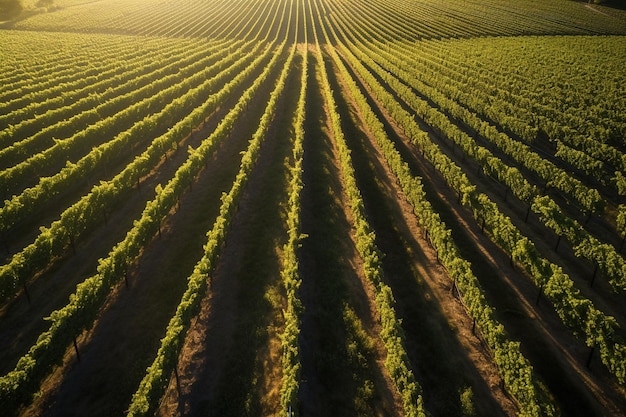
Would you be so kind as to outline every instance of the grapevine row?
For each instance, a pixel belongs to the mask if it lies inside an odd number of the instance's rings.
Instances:
[[[147,57],[142,56],[130,57],[125,57],[126,66],[119,66],[119,59],[102,56],[108,65],[90,69],[90,72],[98,72],[94,74],[82,74],[85,79],[79,78],[76,82],[60,83],[54,86],[63,88],[38,91],[38,95],[32,94],[27,95],[28,99],[21,97],[25,104],[18,108],[11,108],[6,101],[2,109],[4,113],[0,115],[0,128],[3,139],[6,135],[7,128],[11,125],[11,131],[15,133],[19,125],[27,123],[34,126],[35,119],[41,120],[38,128],[31,128],[30,132],[18,136],[25,137],[50,124],[50,120],[41,116],[51,117],[45,112],[52,111],[59,112],[61,108],[70,104],[76,105],[77,101],[96,93],[101,93],[117,81],[124,80],[123,74],[134,70],[138,73],[142,73],[139,68]],[[81,62],[77,58],[75,65],[80,66]],[[152,51],[146,50],[147,55]],[[158,54],[155,50],[151,54]],[[66,111],[66,115],[71,113]],[[17,141],[16,137],[13,142]]]
[[[198,149],[192,150],[186,163],[177,171],[169,193],[165,193],[161,187],[157,185],[157,198],[147,204],[141,219],[135,222],[133,228],[127,235],[126,239],[114,248],[107,259],[99,263],[98,274],[78,286],[76,294],[70,297],[70,304],[64,308],[53,313],[50,319],[53,323],[49,331],[41,335],[36,345],[32,347],[28,354],[19,361],[16,370],[0,380],[0,405],[8,404],[6,409],[10,410],[28,397],[30,386],[36,383],[52,365],[49,357],[61,354],[73,334],[74,340],[83,328],[90,326],[109,289],[126,273],[126,268],[141,251],[143,246],[160,228],[160,224],[185,188],[192,181],[221,140],[233,127],[238,112],[231,111],[231,117],[224,118],[218,127],[208,139],[204,141]],[[236,85],[241,84],[270,53],[271,48],[266,46],[264,53],[259,56],[222,90],[223,97],[227,97]],[[204,119],[207,113],[198,108],[193,115]],[[239,114],[246,105],[247,101],[242,99],[237,108]],[[250,93],[243,98],[249,98],[254,94]],[[178,124],[172,131],[177,131]],[[265,44],[260,42],[259,47]],[[179,127],[184,129],[185,125]]]
[[[37,101],[38,97],[43,96],[52,96],[76,85],[83,86],[90,82],[93,82],[99,71],[103,71],[117,60],[114,53],[109,54],[108,49],[114,50],[112,45],[102,51],[105,58],[101,62],[100,67],[96,67],[89,65],[84,65],[84,71],[81,66],[72,65],[68,62],[61,62],[51,61],[51,66],[60,67],[58,71],[52,67],[49,75],[40,77],[35,76],[34,81],[31,78],[30,82],[19,84],[1,96],[1,103],[0,108],[3,113],[14,110],[20,106],[27,104],[31,101]],[[129,54],[128,58],[139,57],[141,52],[135,51]],[[116,45],[115,49],[119,49],[121,45]],[[83,56],[84,61],[89,59]],[[75,56],[72,63],[75,64]]]
[[[560,266],[551,263],[542,257],[532,242],[524,236],[485,194],[479,193],[460,168],[435,145],[418,127],[411,114],[404,110],[391,94],[386,91],[371,74],[362,71],[361,75],[379,100],[414,143],[439,172],[450,187],[458,193],[460,203],[469,206],[475,218],[484,224],[491,239],[507,253],[512,260],[522,265],[534,282],[551,301],[564,324],[574,331],[578,336],[583,336],[588,347],[599,348],[602,361],[621,384],[626,383],[626,346],[615,334],[618,325],[614,318],[606,315],[595,307],[591,301],[583,296],[575,286],[570,277],[565,274]],[[376,68],[377,75],[383,77],[383,70]],[[356,53],[356,47],[351,50]]]
[[[526,35],[530,33],[551,34],[565,33],[590,34],[624,30],[618,19],[608,17],[597,19],[593,13],[574,3],[569,4],[560,2],[542,3],[540,10],[535,2],[520,1],[512,11],[509,4],[500,0],[488,1],[451,1],[444,4],[433,2],[405,2],[397,0],[386,2],[379,0],[375,2],[363,2],[373,9],[382,10],[395,9],[397,15],[403,16],[403,21],[414,22],[412,26],[421,31],[421,37],[463,37],[493,35]],[[554,22],[555,15],[560,22]],[[588,18],[578,18],[582,14]],[[394,25],[390,29],[398,26]]]
[[[11,262],[0,269],[0,291],[3,299],[17,292],[20,286],[26,287],[27,279],[40,269],[46,266],[54,257],[63,255],[68,244],[72,244],[84,232],[90,229],[102,216],[107,222],[107,212],[115,201],[125,192],[133,187],[144,176],[149,173],[160,160],[164,154],[167,159],[167,152],[174,147],[187,135],[190,127],[199,125],[205,118],[207,113],[212,112],[242,81],[261,61],[260,56],[233,81],[226,84],[220,92],[213,96],[203,105],[194,110],[188,117],[174,125],[170,131],[154,140],[152,144],[144,153],[140,155],[119,174],[110,181],[105,181],[93,187],[91,192],[61,214],[61,219],[56,221],[48,228],[41,228],[41,232],[34,243],[28,246],[21,252],[13,256]],[[253,56],[262,45],[263,39],[248,56]]]
[[[604,201],[597,190],[589,188],[580,181],[574,178],[566,171],[556,166],[530,150],[528,146],[513,140],[506,135],[483,121],[471,112],[419,81],[405,69],[410,59],[405,56],[401,58],[390,52],[394,48],[387,48],[388,52],[379,57],[368,47],[362,46],[360,50],[367,51],[368,55],[376,57],[377,62],[382,63],[388,71],[392,71],[415,88],[423,92],[440,107],[465,123],[512,158],[540,177],[547,186],[555,187],[576,201],[583,211],[587,213],[601,213],[604,207]],[[457,127],[453,125],[442,112],[430,106],[426,101],[419,98],[408,88],[397,87],[396,91],[400,94],[404,94],[407,101],[425,122],[434,126],[451,139],[475,142]],[[360,57],[364,56],[366,52],[361,52]]]
[[[0,379],[0,407],[10,412],[29,399],[37,388],[41,379],[49,373],[54,364],[58,362],[71,342],[84,330],[92,326],[100,309],[114,285],[124,277],[128,268],[140,254],[144,247],[160,229],[161,223],[175,205],[181,195],[198,174],[220,142],[226,137],[234,125],[237,117],[244,109],[253,93],[247,93],[241,98],[237,105],[220,123],[214,132],[195,150],[190,150],[188,159],[177,171],[166,187],[156,186],[156,198],[147,203],[140,219],[136,220],[124,240],[114,247],[107,258],[99,261],[98,273],[77,286],[76,291],[70,298],[70,302],[63,308],[52,313],[48,319],[51,323],[50,328],[39,337],[36,343],[18,362],[15,369]],[[249,66],[237,78],[241,83],[254,67]],[[272,49],[267,47],[264,54],[257,57],[255,61],[260,63]],[[279,53],[275,52],[273,57],[275,61]],[[261,82],[256,80],[253,86],[257,86]]]
[[[401,88],[400,84],[394,83],[395,90],[426,122],[442,131],[446,137],[461,147],[465,153],[479,162],[484,170],[498,179],[522,201],[527,202],[530,208],[538,215],[545,225],[553,230],[560,236],[564,236],[564,228],[570,228],[567,238],[572,244],[576,255],[594,262],[604,272],[613,288],[622,290],[626,288],[626,262],[613,246],[601,242],[584,229],[579,223],[564,216],[554,201],[548,197],[541,198],[538,189],[527,182],[516,168],[506,166],[500,159],[495,157],[486,149],[476,144],[473,139],[454,126],[444,115],[429,107],[426,101],[420,99],[410,90]],[[505,146],[510,149],[516,149],[505,134],[486,124],[474,115],[451,100],[444,98],[441,94],[419,81],[400,66],[406,67],[407,58],[400,59],[393,53],[391,48],[379,55],[361,44],[360,50],[366,50],[389,70],[410,82],[412,87],[423,92],[450,114],[460,119],[492,142],[510,144]],[[581,190],[579,194],[585,203],[578,203],[585,208],[597,207],[594,211],[598,211],[602,200],[599,194],[593,190],[584,191],[583,187],[575,187]],[[528,164],[532,159],[527,152],[520,152],[519,155],[509,155]],[[557,183],[576,185],[577,181],[564,178]],[[554,178],[556,173],[550,170],[547,178]]]
[[[585,103],[585,114],[571,112],[575,110],[575,104],[568,102],[569,108],[554,108],[555,97],[548,103],[541,103],[541,99],[546,100],[545,87],[541,94],[529,92],[529,87],[533,84],[525,77],[515,81],[516,76],[509,71],[498,78],[493,72],[498,72],[494,66],[480,70],[472,66],[467,67],[467,56],[454,56],[450,59],[449,54],[454,53],[448,48],[426,53],[427,44],[423,42],[420,54],[414,54],[415,47],[398,42],[392,50],[398,51],[398,47],[410,52],[415,61],[419,60],[422,65],[416,75],[426,76],[428,83],[453,99],[457,100],[505,129],[514,133],[530,143],[535,141],[540,127],[558,147],[555,157],[559,158],[604,183],[604,162],[623,172],[626,166],[622,153],[605,142],[612,131],[616,134],[625,130],[624,126],[613,122],[614,127],[602,126],[609,118],[597,116]],[[608,89],[603,105],[615,105],[614,94]],[[443,65],[432,60],[444,53],[449,57]],[[434,55],[429,61],[425,60],[424,54]],[[552,67],[560,65],[564,67],[571,64],[552,63]],[[463,69],[456,64],[456,60],[464,62]],[[510,66],[515,66],[508,58],[504,60]],[[597,109],[599,115],[607,112],[602,109]],[[592,100],[588,93],[585,102]],[[603,74],[598,74],[598,78],[604,79]],[[584,121],[588,126],[579,125]],[[471,91],[465,89],[472,85]],[[575,95],[567,93],[568,98]],[[583,44],[584,38],[578,42]]]
[[[117,97],[133,91],[157,81],[163,82],[161,79],[187,67],[204,56],[209,52],[213,53],[227,44],[223,42],[217,42],[206,50],[205,45],[195,44],[192,49],[179,46],[180,52],[174,53],[166,50],[162,51],[156,56],[148,56],[129,62],[124,59],[125,64],[122,68],[119,61],[115,62],[116,70],[98,74],[99,82],[93,82],[86,87],[46,97],[41,101],[32,101],[30,105],[5,115],[13,125],[0,132],[0,142],[11,140],[11,144],[4,147],[0,153],[0,162],[6,166],[15,164],[17,156],[27,156],[44,148],[46,142],[35,146],[22,144],[27,138],[29,142],[41,142],[43,137],[50,143],[52,137],[59,138],[66,136],[86,127],[92,122],[87,119],[81,122],[79,113],[94,109],[100,118],[108,117],[114,112],[131,104],[119,102],[117,106],[113,106]],[[134,101],[139,101],[140,95]],[[191,74],[186,71],[183,75]],[[32,118],[32,113],[36,113]]]
[[[611,161],[614,166],[622,167],[623,163],[620,152],[605,143],[598,143],[596,137],[600,132],[595,126],[615,118],[596,117],[595,113],[604,115],[605,110],[590,111],[587,104],[583,105],[584,117],[568,115],[571,107],[566,111],[562,109],[554,111],[548,106],[543,105],[533,111],[531,116],[525,122],[515,121],[522,111],[536,102],[529,98],[527,87],[533,85],[525,78],[520,78],[520,82],[516,85],[515,90],[524,92],[524,96],[516,95],[511,92],[510,84],[517,75],[509,68],[525,67],[521,65],[511,65],[510,58],[499,60],[488,59],[490,66],[483,71],[483,79],[479,80],[475,77],[468,79],[467,54],[459,57],[456,49],[447,47],[435,55],[435,60],[431,59],[427,60],[425,56],[429,54],[425,51],[434,46],[447,45],[450,41],[419,42],[419,51],[407,36],[402,22],[396,21],[383,26],[381,23],[385,17],[382,13],[383,8],[373,8],[372,14],[377,13],[374,17],[351,16],[361,22],[360,27],[377,28],[377,37],[379,42],[387,39],[387,44],[383,46],[398,54],[399,48],[407,51],[405,55],[422,63],[418,72],[413,71],[415,76],[426,69],[425,65],[430,68],[430,75],[429,82],[434,81],[447,95],[450,91],[449,86],[456,85],[462,89],[472,86],[470,92],[465,93],[465,99],[483,109],[488,105],[491,118],[506,128],[510,128],[531,142],[537,136],[537,127],[530,127],[527,123],[535,124],[535,119],[539,116],[541,124],[550,123],[560,129],[557,133],[550,135],[568,141],[568,148],[560,147],[562,151],[557,157],[561,156],[566,157],[566,162],[578,167],[593,174],[597,174],[603,164],[595,158]],[[576,143],[572,142],[572,136],[575,132],[570,128],[563,129],[544,114],[559,118],[565,113],[568,118],[567,124],[574,120],[589,120],[588,126],[592,125],[594,129],[593,139],[576,133]],[[485,94],[495,89],[493,66],[498,64],[506,65],[507,71],[499,82],[506,89],[497,89],[497,94]],[[583,156],[570,146],[582,147],[584,143],[585,151],[590,151],[594,156]],[[509,109],[503,117],[492,116],[501,113],[503,108]],[[583,38],[575,44],[583,44],[586,39],[591,39],[600,46],[598,42],[591,38]],[[540,92],[538,98],[546,98],[545,87]],[[608,90],[608,97],[614,96],[618,89]],[[610,107],[614,106],[614,101],[604,99],[605,106],[610,103]],[[454,67],[455,72],[454,76],[444,75],[450,72],[450,67]],[[607,45],[606,55],[615,56]],[[616,125],[617,131],[624,131],[624,125]],[[514,98],[518,106],[513,106],[508,100]],[[351,7],[351,12],[356,13],[360,8]],[[562,64],[564,69],[572,64],[567,62]],[[560,95],[569,98],[574,95],[564,93]],[[585,52],[594,47],[592,46],[582,50]],[[459,68],[458,62],[463,63],[463,68]],[[527,43],[527,37],[519,42]],[[486,42],[476,45],[477,49]],[[604,75],[598,78],[606,81]],[[481,41],[473,40],[472,45]],[[523,53],[524,60],[529,54]],[[475,70],[477,66],[473,65],[470,69]],[[597,178],[603,183],[604,177]],[[543,41],[537,47],[545,45]],[[619,57],[613,61],[619,63]],[[507,38],[507,46],[511,43]],[[561,71],[557,71],[553,73],[561,74]],[[481,65],[481,60],[476,63]],[[614,178],[614,183],[619,180]],[[481,100],[476,99],[480,96]],[[502,95],[504,100],[500,99]]]
[[[375,243],[375,234],[366,218],[364,204],[355,176],[349,149],[346,143],[332,90],[328,78],[327,71],[319,42],[315,25],[312,25],[315,38],[316,53],[320,68],[323,92],[329,111],[334,141],[338,148],[342,181],[348,198],[348,203],[354,218],[356,246],[363,263],[363,271],[367,280],[371,282],[374,287],[376,294],[375,302],[380,316],[381,331],[380,336],[387,351],[385,365],[394,384],[401,396],[405,415],[409,417],[426,416],[423,403],[422,388],[416,380],[410,365],[405,347],[406,343],[400,322],[396,315],[395,308],[395,302],[391,288],[384,281],[384,275],[381,260],[381,255]],[[315,3],[318,22],[322,22],[319,6]],[[321,25],[326,43],[328,43],[328,37],[325,26]]]
[[[239,60],[227,70],[208,80],[201,86],[189,92],[190,97],[205,97],[208,91],[226,81],[228,76],[240,71],[238,75],[224,85],[222,89],[208,98],[204,103],[174,125],[164,134],[155,139],[147,149],[110,181],[105,181],[93,187],[90,193],[62,213],[60,219],[54,222],[50,228],[44,228],[33,244],[29,245],[22,251],[13,256],[11,262],[0,269],[0,294],[3,300],[12,295],[21,287],[34,272],[46,266],[54,256],[62,255],[67,244],[71,244],[103,216],[114,201],[123,193],[131,188],[158,163],[167,151],[176,147],[179,142],[190,133],[190,126],[197,126],[226,99],[261,62],[265,54],[261,54],[251,64],[249,60],[263,45],[259,43],[247,56]],[[182,104],[183,100],[178,100],[178,107]]]
[[[237,55],[230,52],[237,49],[238,44],[233,44],[231,48],[226,47],[190,65],[178,73],[167,74],[159,70],[145,78],[158,77],[143,86],[116,97],[60,123],[71,134],[68,138],[57,140],[50,136],[58,125],[52,125],[29,138],[4,149],[0,156],[4,156],[11,151],[16,154],[29,154],[46,143],[49,138],[53,145],[17,164],[0,172],[0,191],[6,195],[20,189],[20,185],[50,169],[74,158],[82,158],[74,164],[78,165],[86,158],[92,158],[93,152],[104,153],[103,149],[109,146],[108,137],[125,137],[141,123],[149,123],[154,127],[168,126],[163,117],[168,114],[168,107],[187,91],[200,85],[215,72],[224,69]],[[11,212],[11,204],[28,207],[28,203],[22,202],[21,196],[14,196],[1,210]],[[11,221],[0,220],[0,230],[4,230],[7,223],[16,224],[18,216],[10,216]],[[56,182],[55,176],[41,178],[38,187],[47,187],[41,183],[48,181]],[[38,193],[34,187],[27,191],[31,196]],[[131,143],[136,144],[141,143],[140,137],[135,134],[136,139]],[[103,154],[102,159],[111,159]],[[56,175],[67,176],[61,172]],[[194,103],[190,101],[186,105]]]
[[[242,158],[240,170],[229,192],[223,195],[219,214],[212,229],[207,233],[207,243],[204,247],[205,251],[202,258],[196,265],[192,274],[188,279],[188,287],[167,327],[165,336],[162,340],[155,359],[149,367],[132,400],[128,413],[129,417],[152,415],[169,381],[170,376],[177,364],[179,354],[192,318],[197,314],[201,302],[208,289],[209,277],[215,267],[228,230],[242,193],[258,157],[263,139],[271,122],[277,102],[284,88],[285,80],[289,72],[289,67],[295,52],[294,46],[286,61],[260,122],[259,126]],[[275,52],[273,58],[252,86],[244,94],[241,100],[231,114],[238,114],[245,108],[245,104],[251,99],[258,88],[267,78],[282,54],[284,43]],[[163,190],[164,194],[168,192],[169,184]]]
[[[397,94],[430,125],[438,128],[445,136],[459,146],[469,156],[477,161],[483,170],[500,181],[520,199],[528,204],[530,209],[537,214],[542,222],[560,236],[565,235],[572,244],[576,255],[587,259],[597,264],[608,278],[613,289],[626,290],[626,263],[623,258],[612,245],[602,243],[588,232],[577,222],[564,216],[554,201],[547,196],[541,197],[537,188],[529,184],[518,169],[504,164],[502,160],[492,155],[490,151],[478,145],[474,140],[451,123],[446,116],[431,107],[414,93],[399,82],[390,73],[384,73],[380,76],[392,86]],[[366,50],[380,62],[387,62],[386,69],[406,79],[412,80],[411,75],[392,64],[399,64],[400,60],[388,53],[381,57],[359,43],[358,54],[364,62],[369,62],[362,51]],[[453,103],[446,107],[451,114],[456,115]],[[571,229],[570,233],[564,233],[567,226]],[[429,97],[434,98],[437,94],[430,92]],[[420,84],[419,89],[429,91]],[[484,129],[489,131],[491,127]]]
[[[394,174],[422,226],[426,231],[431,243],[437,252],[439,259],[453,279],[456,287],[469,314],[482,332],[492,352],[494,360],[508,390],[516,400],[520,408],[520,415],[529,416],[556,415],[555,405],[540,399],[539,390],[533,376],[532,367],[520,350],[520,343],[510,340],[503,326],[495,317],[494,311],[485,298],[484,292],[477,278],[472,271],[470,263],[461,256],[448,228],[426,198],[420,178],[413,175],[410,169],[386,134],[382,124],[368,104],[366,98],[348,72],[341,59],[335,55],[335,61],[355,100],[368,129],[372,133],[386,160],[389,167]],[[351,66],[361,73],[366,70],[358,60],[339,42],[340,47]]]
[[[433,2],[380,1],[368,2],[362,0],[351,2],[351,7],[376,9],[378,15],[386,17],[393,24],[385,29],[391,34],[401,21],[409,29],[397,38],[442,38],[493,35],[563,34],[593,35],[604,33],[624,34],[626,30],[620,18],[590,10],[578,3],[564,3],[559,1],[541,2],[526,0],[518,1],[514,11],[505,0],[480,1],[476,0],[466,1],[456,0],[448,1],[444,5]],[[251,11],[246,2],[219,0],[191,3],[181,0],[176,0],[154,7],[153,3],[137,0],[130,0],[124,3],[126,14],[120,14],[118,8],[103,8],[98,4],[84,5],[80,9],[70,8],[50,14],[40,14],[15,24],[18,29],[50,30],[59,28],[59,21],[65,22],[60,26],[67,30],[80,32],[97,30],[107,32],[148,35],[214,37],[227,35],[222,31],[226,26],[226,20],[237,15],[236,25],[251,20],[243,16]],[[335,0],[325,0],[333,8],[341,2]],[[269,3],[265,1],[258,6],[265,6]]]
[[[394,83],[395,90],[426,122],[442,131],[446,137],[462,148],[465,153],[476,160],[487,173],[497,178],[522,201],[528,203],[531,210],[538,215],[542,222],[560,236],[566,236],[572,245],[577,256],[585,258],[599,265],[614,289],[626,290],[626,262],[613,246],[599,241],[588,232],[577,222],[564,215],[554,201],[548,196],[541,196],[537,187],[528,183],[517,168],[507,166],[498,158],[492,155],[490,151],[480,146],[469,136],[453,125],[444,115],[429,107],[425,101],[418,98],[412,91],[404,89],[399,84]],[[434,92],[429,92],[428,97],[433,99],[452,115],[458,117],[475,129],[481,129],[481,134],[488,139],[498,138],[501,143],[513,143],[494,128],[486,125],[469,112]],[[387,62],[387,68],[404,79],[414,81],[408,73],[392,65],[401,63],[399,59],[386,54],[378,59],[379,62]],[[602,201],[598,193],[582,192],[581,196],[596,196],[582,206],[593,207]],[[508,154],[518,160],[528,163],[532,158],[528,157],[528,153],[520,152],[519,156]],[[422,91],[429,91],[424,85],[411,84]],[[577,183],[570,178],[558,182],[564,184]],[[555,178],[553,174],[547,177]]]
[[[300,386],[300,345],[299,341],[302,310],[303,310],[300,294],[301,278],[299,267],[298,252],[302,240],[300,215],[301,211],[301,191],[303,187],[304,125],[306,114],[305,108],[307,96],[308,64],[308,52],[306,48],[302,53],[302,68],[299,97],[293,124],[294,135],[293,164],[290,169],[289,193],[286,225],[288,232],[287,242],[283,247],[283,256],[281,276],[286,295],[287,306],[284,310],[284,329],[280,336],[282,351],[282,379],[280,403],[281,407],[281,417],[288,417],[288,413],[298,402]],[[305,48],[307,44],[307,26],[306,13],[303,11],[296,16],[302,16]]]

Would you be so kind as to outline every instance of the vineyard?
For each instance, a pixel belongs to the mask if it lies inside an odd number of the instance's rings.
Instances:
[[[567,0],[56,0],[21,4],[8,16],[0,6],[0,297],[0,414],[7,416],[625,416],[626,410],[626,10]]]

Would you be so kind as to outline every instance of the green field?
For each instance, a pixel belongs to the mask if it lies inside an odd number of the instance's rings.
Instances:
[[[568,0],[89,0],[1,1],[0,6],[0,200],[0,415],[14,416],[617,416],[626,412],[626,12],[617,8]]]

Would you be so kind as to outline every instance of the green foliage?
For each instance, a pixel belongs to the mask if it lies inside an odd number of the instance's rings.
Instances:
[[[609,282],[614,289],[622,291],[626,290],[626,263],[622,255],[617,252],[615,248],[611,245],[603,243],[589,233],[575,220],[564,214],[559,207],[552,199],[547,196],[535,198],[532,204],[532,209],[539,217],[542,222],[559,236],[565,237],[573,245],[575,256],[585,258],[594,262],[609,279]]]
[[[334,136],[341,150],[341,170],[355,220],[357,244],[366,275],[376,288],[376,302],[381,314],[381,336],[387,350],[386,366],[403,399],[405,415],[424,415],[421,389],[411,370],[391,288],[385,285],[373,231],[369,228],[324,64],[317,29],[340,71],[387,160],[467,308],[491,348],[506,387],[519,404],[521,415],[554,415],[554,405],[540,401],[530,365],[496,319],[468,262],[461,258],[450,231],[426,199],[424,189],[397,152],[344,62],[369,86],[370,91],[457,194],[460,204],[469,208],[488,236],[522,267],[550,301],[563,322],[589,346],[599,349],[601,360],[622,385],[626,382],[626,346],[617,335],[619,324],[585,297],[561,268],[545,259],[535,246],[416,124],[416,115],[480,166],[480,170],[498,181],[535,212],[546,226],[569,241],[576,255],[593,261],[615,289],[625,289],[626,266],[619,252],[589,233],[538,188],[552,187],[586,213],[604,214],[605,202],[598,191],[567,171],[569,165],[626,195],[626,157],[615,145],[626,132],[621,106],[623,55],[623,39],[616,37],[517,37],[509,35],[625,33],[623,20],[566,2],[557,9],[532,1],[518,0],[514,14],[503,8],[493,22],[485,6],[457,0],[447,1],[445,14],[423,2],[392,0],[357,1],[348,6],[332,1],[307,3],[313,22],[301,26],[314,33]],[[276,49],[270,65],[266,62],[272,51],[256,28],[273,27],[287,18],[287,1],[282,15],[268,7],[253,25],[206,25],[213,16],[210,2],[196,2],[185,8],[194,17],[173,32],[158,10],[142,19],[119,20],[104,9],[88,18],[66,21],[63,15],[42,15],[10,24],[25,29],[70,30],[74,33],[103,29],[103,22],[117,21],[115,29],[128,33],[256,39],[261,41],[212,43],[206,48],[190,45],[178,50],[164,38],[134,40],[163,51],[146,59],[134,44],[122,49],[92,48],[125,53],[100,67],[72,68],[64,73],[54,59],[37,62],[37,52],[29,51],[35,71],[23,79],[10,68],[22,65],[11,57],[12,41],[1,52],[5,71],[0,114],[0,165],[0,192],[6,201],[0,212],[0,231],[10,230],[71,185],[105,171],[142,146],[146,149],[112,179],[100,181],[48,227],[41,227],[37,238],[0,267],[0,300],[5,301],[101,222],[103,217],[184,138],[262,66],[266,69],[201,146],[188,152],[188,158],[168,184],[156,186],[155,195],[123,239],[98,264],[97,273],[77,286],[66,306],[50,314],[48,328],[8,375],[0,378],[0,409],[10,413],[29,400],[78,334],[91,327],[110,292],[159,229],[160,224],[237,121],[272,65],[284,56]],[[132,403],[133,414],[151,414],[169,380],[189,325],[207,288],[206,281],[218,258],[233,212],[252,169],[295,50],[291,52],[255,137],[241,162],[241,170],[229,192],[223,195],[220,213],[174,317],[170,321],[160,349]],[[300,95],[294,123],[295,141],[287,223],[289,234],[281,276],[288,299],[284,313],[282,413],[298,402],[299,383],[300,281],[297,249],[302,239],[299,218],[307,71],[306,52]],[[24,5],[18,0],[0,0],[0,20],[19,18]],[[553,160],[535,151],[538,139],[556,147]],[[459,393],[466,415],[474,413],[470,388]],[[621,205],[615,220],[620,235],[626,234],[626,206]],[[49,165],[62,167],[57,174],[38,178],[34,186],[26,186]],[[571,89],[582,81],[592,87],[582,94]],[[528,170],[541,180],[538,187],[524,177]],[[193,64],[181,66],[183,52]],[[412,109],[410,113],[399,105],[398,97]],[[477,35],[506,35],[460,40]],[[38,6],[49,6],[52,1],[40,0]],[[528,80],[546,80],[548,87]],[[571,53],[563,58],[565,45]],[[129,0],[132,7],[144,4]]]
[[[288,213],[287,218],[288,240],[283,249],[283,262],[281,275],[287,296],[287,309],[283,311],[285,326],[281,336],[283,377],[281,389],[280,416],[287,416],[290,408],[296,410],[299,398],[301,364],[300,363],[300,348],[299,341],[301,317],[303,308],[299,295],[299,291],[302,280],[299,272],[298,251],[301,240],[306,237],[300,232],[300,219],[301,203],[300,196],[303,185],[302,175],[304,171],[302,167],[304,151],[304,125],[306,114],[306,103],[308,79],[308,53],[304,53],[303,56],[299,98],[293,124],[294,134],[293,165],[290,170],[291,177],[289,187]]]
[[[357,59],[351,58],[351,62],[374,94],[414,143],[423,153],[452,189],[456,190],[462,202],[472,210],[475,218],[485,224],[485,228],[491,239],[510,255],[512,260],[520,264],[528,273],[537,286],[543,288],[544,294],[551,300],[563,322],[577,334],[586,336],[586,343],[592,347],[597,342],[604,353],[603,362],[622,384],[626,383],[622,359],[624,343],[615,335],[615,320],[599,311],[575,287],[570,277],[563,273],[560,267],[552,264],[542,257],[532,242],[520,232],[510,219],[502,214],[497,206],[485,195],[476,191],[469,180],[459,169],[419,128],[410,114],[400,106],[393,96],[383,89],[375,78],[364,68],[362,63],[366,64],[400,96],[408,90],[393,74],[382,69],[368,54],[375,54],[362,43],[355,43],[349,52],[345,47],[346,53],[354,53]],[[438,251],[448,246],[449,238],[429,230],[430,240]],[[515,394],[518,389],[525,390],[533,385],[510,378],[515,385],[507,388],[518,398],[531,398],[537,395]],[[597,196],[587,200],[586,207],[594,207],[594,202],[603,201]],[[554,411],[552,405],[542,404],[544,413],[551,415]],[[557,175],[553,180],[559,182],[566,181]],[[429,213],[422,218],[429,219],[436,217]],[[590,195],[589,189],[578,195]],[[445,264],[446,255],[439,255]],[[446,266],[451,274],[455,276],[450,267]],[[342,24],[337,22],[338,27],[343,28]]]
[[[437,73],[415,71],[415,64],[418,60],[407,59],[405,55],[399,55],[395,45],[378,45],[363,41],[362,48],[368,51],[368,59],[373,61],[391,71],[394,75],[383,72],[383,78],[388,79],[394,76],[427,95],[428,99],[438,105],[441,110],[431,106],[426,99],[421,98],[411,89],[399,82],[394,82],[394,88],[398,94],[426,123],[435,128],[445,137],[461,148],[465,154],[477,161],[485,172],[504,184],[522,201],[529,202],[532,197],[538,194],[537,188],[529,183],[517,168],[508,166],[484,147],[478,145],[475,140],[453,123],[442,111],[464,123],[521,165],[540,176],[548,185],[557,188],[573,198],[584,212],[601,213],[604,207],[604,201],[597,190],[585,186],[582,182],[533,151],[531,147],[515,140],[480,118],[475,112],[455,101],[460,94],[453,85],[441,83]],[[583,165],[586,170],[594,171],[602,180],[603,164],[583,153],[562,145],[559,149],[561,155],[575,155],[576,160],[569,161],[576,166]],[[481,106],[474,101],[472,109]],[[408,57],[416,55],[407,50]],[[464,96],[471,100],[471,92]],[[358,57],[365,59],[362,52]]]
[[[470,386],[460,392],[460,400],[463,416],[468,417],[472,417],[476,416],[476,411],[473,402],[473,395],[474,397],[473,391]]]
[[[0,402],[0,406],[9,413],[26,400],[35,392],[40,381],[60,359],[71,341],[86,328],[90,327],[110,290],[124,275],[129,264],[138,257],[142,249],[158,231],[160,223],[175,204],[190,182],[203,167],[205,158],[212,154],[221,140],[227,136],[238,115],[244,111],[247,103],[264,79],[259,77],[241,98],[237,105],[179,168],[165,187],[158,187],[155,199],[147,203],[140,219],[136,220],[124,240],[116,245],[105,259],[100,260],[96,274],[77,286],[76,292],[70,298],[69,304],[51,314],[52,325],[10,373],[0,379]],[[222,88],[221,95],[228,96],[234,87],[244,82],[259,64],[265,60],[272,48],[265,47],[264,52]],[[182,331],[174,318],[167,338],[169,345],[159,355],[157,359],[164,367],[172,364],[172,345],[179,343]],[[148,403],[154,404],[156,395],[151,390],[163,389],[162,378],[168,378],[155,371],[153,381],[149,383]],[[181,315],[189,319],[192,314],[189,309],[196,308],[196,304],[183,296]],[[208,239],[209,243],[223,241],[224,224]],[[205,108],[199,107],[188,116],[199,123],[204,117]],[[223,224],[231,220],[228,210],[224,207],[221,211]],[[238,181],[239,187],[226,200],[232,202],[242,186]],[[277,50],[272,58],[274,63],[280,54]],[[215,102],[210,99],[204,105],[215,106]],[[174,128],[169,131],[181,134],[182,130]],[[271,65],[266,65],[265,72],[269,72]],[[202,291],[197,287],[196,291],[199,295]]]

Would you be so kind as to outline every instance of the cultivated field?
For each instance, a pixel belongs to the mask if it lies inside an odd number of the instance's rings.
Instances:
[[[616,416],[626,412],[626,11],[568,0],[56,0],[26,4],[0,25],[0,236],[0,410],[2,416]]]

